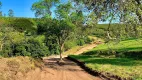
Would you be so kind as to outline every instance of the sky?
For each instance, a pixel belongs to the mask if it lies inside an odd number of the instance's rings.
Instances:
[[[35,2],[40,1],[38,0],[0,0],[2,3],[2,9],[1,7],[0,11],[4,12],[2,13],[7,15],[10,8],[11,9],[14,11],[14,16],[19,17],[27,17],[34,18],[35,16],[33,11],[31,11],[32,4]],[[62,0],[62,2],[66,2],[66,0]],[[52,11],[55,9],[53,6]],[[55,16],[55,14],[52,15]]]
[[[31,7],[34,2],[39,1],[37,0],[0,0],[2,2],[2,6],[1,11],[3,11],[3,15],[4,14],[8,15],[7,14],[10,8],[11,9],[14,11],[14,16],[19,17],[35,17],[34,14],[35,13],[31,11]]]
[[[34,12],[31,10],[32,5],[35,1],[36,2],[40,0],[0,0],[2,3],[2,9],[1,7],[0,11],[4,12],[2,13],[8,15],[9,8],[10,10],[11,8],[14,12],[14,16],[17,17],[21,17],[34,18],[35,16]],[[61,0],[62,3],[65,3],[69,0]],[[104,22],[99,22],[100,24],[103,23],[108,23],[108,21]],[[55,9],[55,8],[54,6],[51,10],[52,10],[52,13]],[[55,17],[55,15],[53,12],[52,17]]]

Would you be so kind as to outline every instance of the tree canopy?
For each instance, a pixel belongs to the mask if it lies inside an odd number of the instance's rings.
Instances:
[[[9,9],[8,14],[9,17],[14,17],[14,11],[11,9]]]
[[[34,11],[35,11],[35,16],[38,17],[47,17],[51,16],[52,11],[51,13],[51,7],[53,7],[53,5],[56,5],[54,4],[59,2],[59,0],[39,0],[39,1],[34,3],[32,6],[31,10]]]

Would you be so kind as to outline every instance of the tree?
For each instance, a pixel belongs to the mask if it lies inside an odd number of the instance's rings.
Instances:
[[[2,6],[2,2],[0,2],[0,10]],[[2,17],[2,11],[0,11],[0,17]]]
[[[17,31],[21,33],[24,33],[25,41],[25,43],[27,39],[27,35],[35,35],[37,27],[36,29],[36,27],[35,22],[31,19],[22,18],[18,18],[16,19],[12,21],[11,21],[10,25]]]
[[[9,17],[14,17],[14,11],[11,9],[9,9],[8,14]]]
[[[2,11],[0,11],[0,17],[4,16],[2,15]]]
[[[75,3],[79,5],[80,2],[80,5],[85,5],[84,8],[88,13],[94,12],[94,13],[97,17],[95,18],[99,21],[103,21],[101,22],[108,21],[109,21],[108,30],[106,31],[106,35],[107,35],[109,39],[115,39],[111,37],[113,35],[110,35],[110,28],[112,23],[117,21],[117,23],[129,24],[130,25],[135,26],[134,30],[136,35],[137,35],[137,30],[136,28],[138,25],[141,25],[142,19],[142,1],[140,0],[74,0]],[[133,18],[131,19],[128,17],[133,16]],[[131,24],[129,23],[132,22]]]
[[[59,0],[39,0],[39,1],[34,3],[32,6],[31,10],[34,11],[35,11],[35,16],[38,17],[47,17],[51,16],[52,12],[51,11],[51,7],[55,6],[56,3],[59,3]]]
[[[53,19],[52,25],[47,29],[47,34],[51,36],[54,36],[55,41],[56,40],[59,47],[60,55],[60,61],[62,61],[62,55],[64,47],[64,44],[66,41],[71,35],[74,31],[75,29],[75,25],[72,23],[68,21],[64,20],[59,20]]]
[[[49,24],[45,22],[44,28],[43,26],[42,28],[44,29],[39,29],[43,31],[45,31],[46,29],[45,35],[49,37],[55,37],[51,39],[54,41],[56,41],[59,47],[60,57],[61,62],[62,60],[62,53],[64,48],[64,44],[68,38],[69,38],[71,34],[74,30],[75,26],[72,22],[70,16],[69,18],[69,13],[70,15],[72,5],[69,3],[65,4],[58,4],[58,6],[56,12],[57,17],[56,18],[58,19],[50,19],[51,21]],[[56,3],[59,3],[59,0],[44,0],[37,2],[32,5],[32,10],[37,12],[35,14],[36,16],[45,17],[43,18],[47,19],[47,15],[51,16],[51,12],[50,10],[53,5],[56,6]],[[42,31],[38,31],[40,32]],[[49,20],[49,17],[48,18]]]
[[[36,28],[35,23],[32,19],[20,18],[16,18],[18,19],[14,19],[10,24],[12,25],[14,29],[20,32],[25,32],[25,31],[29,32],[36,31]]]
[[[62,20],[71,20],[71,16],[70,18],[71,14],[71,10],[73,10],[73,6],[72,6],[71,2],[69,2],[65,4],[60,4],[57,6],[57,10],[55,10],[56,16],[57,19]]]
[[[38,25],[38,33],[40,34],[44,34],[46,37],[46,43],[49,48],[50,52],[53,53],[52,51],[54,50],[54,53],[59,53],[60,55],[60,61],[62,61],[62,54],[64,50],[64,45],[65,43],[72,35],[73,34],[76,27],[72,22],[65,20],[50,19],[52,18],[48,19],[40,19],[40,23]]]
[[[0,0],[0,10],[2,6],[2,2]]]

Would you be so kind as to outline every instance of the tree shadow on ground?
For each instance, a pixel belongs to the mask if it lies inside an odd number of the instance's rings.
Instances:
[[[120,66],[135,66],[142,65],[142,60],[137,60],[126,58],[101,58],[93,56],[80,56],[77,58],[75,58],[81,60],[88,64],[90,63],[91,64],[108,64]]]
[[[65,58],[63,59],[64,63],[63,65],[58,64],[57,61],[61,60],[58,58],[51,58],[49,59],[45,59],[44,62],[45,67],[56,70],[60,70],[71,71],[84,71],[76,66],[78,66],[76,63],[69,60]]]
[[[142,47],[131,47],[129,48],[121,48],[117,50],[119,52],[124,51],[122,52],[133,51],[139,52],[142,51]]]

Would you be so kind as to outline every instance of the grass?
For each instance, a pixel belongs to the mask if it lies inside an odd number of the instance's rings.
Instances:
[[[142,38],[138,38],[140,39],[131,39],[125,40],[118,42],[112,42],[105,44],[107,43],[102,44],[91,50],[87,52],[83,53],[83,55],[70,56],[72,57],[79,60],[86,63],[85,64],[85,65],[92,69],[97,71],[99,72],[108,73],[119,76],[122,78],[126,78],[127,79],[132,78],[134,80],[142,80],[142,59],[140,58],[136,59],[138,58],[133,58],[136,55],[139,56],[141,56],[142,46]],[[119,56],[119,58],[115,56],[112,56],[111,52],[108,51],[111,51],[109,50],[116,52],[124,54],[124,53],[128,53],[129,55],[133,54],[131,58],[126,58],[126,56],[120,58]],[[110,53],[110,57],[106,56],[106,54]],[[140,54],[136,54],[137,53],[138,53]],[[105,55],[102,55],[103,54]]]
[[[142,80],[142,60],[137,60],[125,58],[104,58],[92,56],[84,55],[80,55],[76,56],[70,56],[81,61],[85,62],[85,65],[92,69],[97,71],[106,73],[110,73],[114,75],[120,76],[122,78],[127,78],[125,79],[131,78],[135,80]]]
[[[90,54],[92,55],[97,53],[97,51],[107,51],[111,49],[112,50],[119,52],[123,52],[136,51],[142,51],[142,38],[138,39],[136,39],[126,40],[118,42],[115,42],[105,43],[98,46],[92,50],[84,53],[85,55]]]

